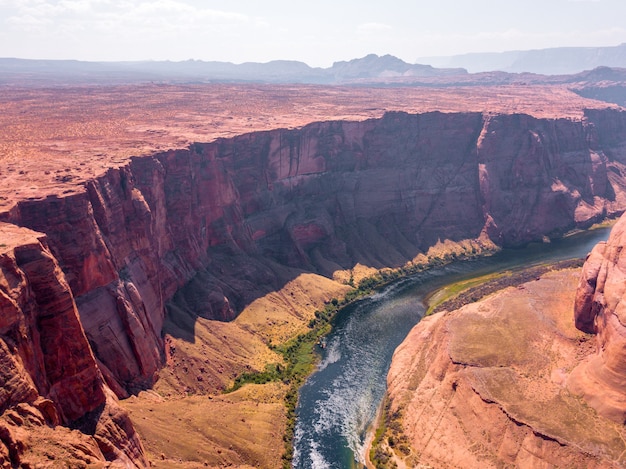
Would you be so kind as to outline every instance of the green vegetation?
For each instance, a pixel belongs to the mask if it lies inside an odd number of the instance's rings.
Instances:
[[[513,275],[510,271],[484,275],[480,277],[476,277],[461,281],[445,286],[429,295],[426,299],[426,301],[428,308],[425,314],[427,316],[432,314],[437,311],[441,310],[440,306],[444,304],[449,304],[451,300],[457,297],[463,292],[499,278]]]
[[[287,416],[287,426],[283,439],[285,443],[285,451],[283,457],[283,468],[290,468],[293,457],[293,441],[296,419],[296,409],[299,389],[313,369],[317,358],[314,347],[321,342],[323,336],[329,333],[331,329],[330,323],[340,308],[346,305],[345,299],[341,301],[334,298],[326,304],[323,310],[315,312],[315,318],[310,321],[308,325],[310,330],[279,346],[269,345],[273,350],[281,354],[284,360],[284,364],[268,364],[263,372],[246,372],[237,377],[231,387],[224,392],[231,392],[236,390],[247,383],[262,384],[273,381],[281,381],[288,386],[285,398],[285,405]]]
[[[381,417],[380,417],[374,439],[371,446],[369,457],[372,464],[378,469],[392,469],[398,467],[394,457],[400,456],[402,458],[409,456],[412,452],[409,445],[408,439],[402,431],[401,422],[401,414],[399,411],[391,412],[389,400],[385,400]]]
[[[518,270],[489,275],[452,284],[440,290],[430,297],[427,315],[446,310],[455,310],[469,303],[475,302],[490,294],[511,286],[517,286],[537,278],[550,271],[581,267],[585,259],[573,259],[527,268],[522,268]]]
[[[478,250],[474,247],[470,249],[464,249],[461,253],[451,252],[429,258],[423,262],[408,262],[405,266],[394,269],[382,269],[372,276],[364,278],[359,284],[359,290],[366,290],[370,292],[401,278],[429,270],[433,268],[441,267],[456,261],[474,259],[478,257],[493,254],[496,250],[492,250],[488,249]]]
[[[314,368],[318,356],[315,352],[315,346],[322,343],[323,337],[331,331],[331,323],[338,311],[352,302],[372,291],[368,284],[349,291],[343,299],[334,298],[325,305],[324,309],[315,311],[314,318],[309,321],[308,326],[310,330],[283,344],[277,346],[269,344],[270,348],[282,355],[284,360],[283,364],[274,363],[266,365],[265,370],[257,372],[249,372],[243,373],[236,378],[232,386],[224,392],[233,392],[248,383],[262,384],[274,381],[281,381],[288,386],[285,398],[285,405],[287,416],[287,426],[283,439],[285,443],[285,451],[283,457],[283,468],[290,468],[293,457],[293,441],[296,419],[296,409],[299,389]]]

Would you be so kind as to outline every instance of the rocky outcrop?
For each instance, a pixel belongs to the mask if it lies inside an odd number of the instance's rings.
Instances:
[[[589,255],[584,266],[577,292],[575,308],[576,327],[586,332],[597,334],[597,351],[575,370],[570,381],[570,387],[584,396],[587,401],[601,414],[621,423],[626,422],[626,319],[625,315],[626,299],[626,255],[622,252],[626,242],[626,216],[622,217],[612,229],[608,242],[597,245]]]
[[[388,376],[388,394],[390,401],[385,442],[387,455],[397,461],[399,467],[476,468],[519,467],[624,468],[623,454],[626,449],[623,425],[599,415],[567,388],[571,369],[594,352],[595,339],[575,329],[571,316],[579,270],[566,270],[546,274],[537,280],[501,291],[478,302],[469,304],[456,311],[439,313],[424,319],[414,328],[395,353]]]
[[[271,263],[328,275],[359,263],[371,267],[401,266],[441,240],[483,239],[507,246],[559,235],[574,227],[582,227],[626,209],[626,115],[618,111],[589,111],[584,119],[539,119],[524,115],[445,114],[437,112],[415,115],[388,112],[383,118],[356,122],[325,122],[310,124],[301,129],[258,132],[137,158],[88,182],[82,192],[18,202],[1,220],[46,233],[52,255],[58,262],[71,288],[87,338],[107,383],[120,398],[151,385],[164,360],[162,330],[168,300],[205,318],[231,320],[252,300],[285,284],[285,269],[273,268]]]
[[[46,235],[30,230],[0,223],[0,232],[4,242],[0,248],[0,391],[0,463],[3,467],[32,466],[43,463],[41,458],[72,466],[81,462],[116,461],[129,467],[144,467],[146,463],[141,445],[127,416],[116,403],[116,399],[105,384],[80,322],[72,291],[55,258],[49,250]],[[83,430],[71,433],[67,426]]]

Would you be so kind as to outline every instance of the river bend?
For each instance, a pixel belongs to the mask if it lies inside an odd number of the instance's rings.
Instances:
[[[516,269],[544,262],[584,257],[597,242],[607,239],[611,228],[600,228],[544,244],[534,244],[522,249],[504,250],[492,256],[470,261],[463,261],[399,280],[380,291],[345,308],[338,314],[332,333],[328,336],[325,349],[321,351],[321,360],[315,373],[311,375],[300,391],[294,446],[294,467],[304,469],[351,468],[363,463],[367,432],[375,417],[386,390],[386,377],[394,350],[403,340],[413,326],[419,322],[425,311],[424,298],[430,293],[448,284],[474,277],[505,270]]]

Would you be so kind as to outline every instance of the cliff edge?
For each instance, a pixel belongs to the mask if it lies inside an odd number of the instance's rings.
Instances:
[[[584,266],[577,292],[575,307],[575,316],[576,326],[583,331],[597,335],[597,346],[595,352],[575,369],[570,379],[570,387],[581,394],[598,413],[622,424],[626,422],[626,255],[623,250],[626,245],[626,217],[622,216],[612,230],[607,242],[598,244],[589,255]]]
[[[127,415],[119,406],[116,398],[105,384],[81,324],[73,295],[63,273],[51,252],[44,234],[0,222],[1,245],[0,253],[0,467],[36,467],[41,464],[72,467],[109,461],[120,467],[147,467],[142,445]]]
[[[88,181],[81,191],[19,201],[10,210],[0,213],[0,220],[46,233],[51,252],[64,272],[92,350],[107,383],[120,398],[151,386],[165,359],[162,333],[167,307],[208,319],[231,320],[254,300],[279,289],[301,272],[313,272],[328,276],[359,264],[375,268],[403,266],[442,240],[457,242],[465,240],[508,246],[559,235],[575,227],[584,227],[626,209],[626,112],[608,110],[587,112],[585,119],[539,119],[525,115],[448,114],[436,112],[423,114],[389,113],[382,118],[356,122],[333,121],[310,124],[301,129],[257,132],[132,159],[129,163]]]
[[[226,330],[244,334],[271,321],[277,331],[292,328],[288,320],[266,308],[239,328],[219,325],[236,318],[256,301],[272,296],[305,328],[315,311],[314,301],[302,300],[303,309],[293,307],[297,300],[283,297],[287,286],[296,297],[307,281],[293,282],[310,273],[329,277],[361,265],[371,269],[404,266],[446,240],[474,255],[486,246],[513,246],[582,228],[626,210],[626,113],[616,109],[595,109],[573,118],[540,118],[522,114],[388,112],[383,117],[357,121],[340,120],[311,123],[301,128],[259,131],[125,159],[79,186],[69,185],[67,191],[21,198],[0,213],[0,244],[8,246],[1,285],[13,329],[24,322],[25,334],[2,333],[10,354],[21,357],[8,378],[33,384],[7,401],[7,410],[21,402],[34,403],[38,396],[50,400],[63,425],[84,429],[83,436],[100,435],[91,418],[101,405],[115,406],[109,390],[122,399],[154,386],[160,372],[177,374],[181,392],[218,392],[237,372],[263,369],[264,361],[247,362],[258,353],[272,355],[269,344],[275,338],[268,328],[245,346],[235,346]],[[110,460],[122,454],[141,466],[143,455],[122,415],[113,413],[128,436],[107,446]],[[14,286],[17,278],[41,299],[21,304]],[[94,391],[88,400],[75,390],[87,386]],[[223,377],[221,356],[232,362]],[[178,363],[180,371],[162,370],[167,363]],[[28,325],[37,320],[51,322],[45,328]],[[335,282],[330,288],[339,293],[347,288]],[[181,363],[184,350],[195,364]],[[319,304],[331,299],[317,292]],[[38,352],[53,343],[55,352]],[[70,175],[55,175],[58,184]]]

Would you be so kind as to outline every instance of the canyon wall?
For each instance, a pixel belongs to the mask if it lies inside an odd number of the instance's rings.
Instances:
[[[473,239],[506,247],[559,235],[575,227],[583,227],[626,210],[626,112],[589,110],[583,119],[538,119],[527,115],[445,114],[436,112],[423,114],[387,113],[383,118],[356,122],[321,122],[294,129],[257,132],[146,156],[138,156],[88,182],[83,191],[54,194],[42,199],[22,200],[0,216],[0,221],[45,234],[44,256],[60,268],[67,293],[62,301],[38,278],[45,273],[20,267],[33,295],[47,299],[19,314],[48,316],[46,305],[59,302],[78,312],[80,329],[66,331],[52,342],[79,341],[92,362],[85,366],[99,384],[102,379],[119,398],[152,386],[164,361],[162,330],[168,304],[207,318],[230,321],[252,300],[284,285],[295,271],[310,271],[328,275],[359,263],[372,267],[401,266],[441,240]],[[7,402],[6,409],[20,400],[30,402],[38,395],[50,400],[58,413],[69,423],[91,413],[68,389],[74,372],[61,365],[58,377],[42,379],[47,368],[30,352],[20,352],[20,362],[33,388]],[[94,402],[104,403],[108,387],[95,383]],[[39,344],[38,328],[29,328],[24,340]],[[9,280],[3,280],[1,292],[10,297]]]
[[[84,329],[107,383],[120,397],[151,385],[163,360],[162,328],[166,302],[173,298],[202,317],[230,320],[257,296],[278,289],[287,279],[267,261],[328,275],[359,263],[373,267],[400,266],[439,241],[488,238],[502,247],[559,235],[575,227],[582,227],[626,209],[626,114],[610,110],[589,112],[583,121],[537,119],[525,115],[441,114],[388,113],[384,118],[357,122],[327,122],[311,124],[301,129],[259,132],[138,158],[89,182],[83,192],[20,202],[0,219],[44,233],[74,295]],[[201,279],[184,288],[200,272]]]
[[[0,222],[1,239],[13,242],[0,247],[0,399],[0,467],[34,467],[46,460],[50,463],[75,467],[100,461],[114,461],[121,467],[145,467],[147,463],[143,455],[143,448],[126,413],[118,406],[116,398],[105,384],[81,324],[72,292],[55,258],[49,251],[46,235]],[[66,426],[82,431],[72,433]]]
[[[570,380],[570,387],[585,398],[601,415],[621,423],[626,422],[626,297],[626,255],[623,250],[626,245],[626,216],[622,216],[612,230],[607,242],[598,244],[589,255],[584,265],[577,292],[575,307],[575,324],[580,330],[597,335],[597,345],[595,353],[577,367],[574,371]]]

